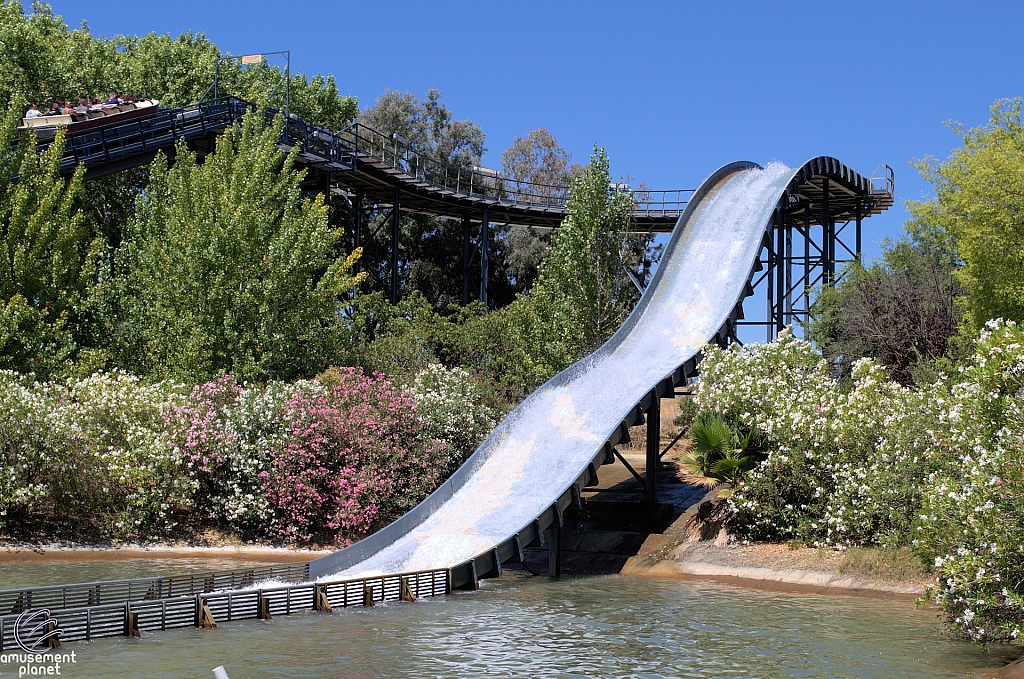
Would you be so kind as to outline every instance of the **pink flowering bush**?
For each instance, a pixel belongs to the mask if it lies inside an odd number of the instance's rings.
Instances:
[[[224,375],[215,380],[194,387],[182,404],[170,404],[165,413],[165,429],[179,457],[179,462],[187,471],[187,476],[195,481],[197,493],[202,502],[197,503],[197,507],[203,507],[210,518],[218,518],[223,504],[222,489],[228,481],[231,461],[237,452],[237,438],[227,423],[228,408],[236,402],[243,389],[232,376]]]
[[[122,540],[181,530],[181,526],[221,526],[247,538],[343,544],[400,516],[436,488],[446,474],[446,445],[434,437],[412,398],[382,375],[365,376],[359,369],[334,369],[329,385],[314,381],[242,386],[230,375],[190,388],[168,382],[150,385],[121,372],[99,373],[86,379],[44,383],[4,370],[0,375],[0,528],[24,535],[46,526],[69,530],[90,530]]]
[[[289,540],[344,543],[402,515],[440,484],[445,458],[442,444],[420,435],[421,421],[414,402],[381,375],[365,376],[358,368],[337,369],[328,393],[297,392],[282,413],[289,424],[287,437],[271,449],[271,468],[260,473],[265,494],[277,512],[279,536]]]

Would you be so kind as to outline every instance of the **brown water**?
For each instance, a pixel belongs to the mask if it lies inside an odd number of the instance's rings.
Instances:
[[[76,663],[63,665],[61,677],[134,678],[212,677],[211,669],[222,664],[231,679],[294,677],[323,678],[420,677],[676,677],[763,678],[818,677],[867,678],[974,677],[979,669],[1000,665],[1000,657],[944,636],[934,612],[915,610],[910,603],[847,597],[761,591],[699,581],[642,579],[612,576],[551,581],[545,578],[514,577],[485,582],[482,590],[410,604],[398,603],[315,614],[222,624],[215,630],[188,629],[149,634],[141,639],[117,639],[64,645],[64,651],[76,650]],[[0,676],[17,676],[17,667],[0,667]]]

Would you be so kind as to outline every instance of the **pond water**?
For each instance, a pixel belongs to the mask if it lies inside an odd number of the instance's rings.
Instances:
[[[222,664],[231,679],[292,677],[350,679],[385,677],[676,677],[757,678],[824,677],[861,678],[978,677],[981,669],[1001,665],[999,656],[944,636],[934,611],[915,610],[910,602],[763,591],[692,580],[635,579],[613,576],[558,580],[509,576],[484,583],[482,590],[422,601],[337,610],[331,615],[312,613],[266,621],[225,623],[215,630],[188,629],[149,634],[141,639],[118,639],[64,645],[64,651],[76,650],[76,663],[62,667],[62,677],[212,677],[211,670]]]
[[[199,553],[193,556],[174,555],[142,556],[143,552],[132,552],[132,556],[126,557],[114,552],[99,551],[77,553],[61,557],[44,554],[0,554],[0,590],[51,585],[149,577],[234,569],[299,561],[307,561],[319,555],[301,554],[226,554],[222,556],[212,556]]]

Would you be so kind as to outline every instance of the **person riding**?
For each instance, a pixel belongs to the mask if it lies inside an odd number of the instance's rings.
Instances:
[[[86,114],[89,109],[89,103],[88,99],[84,96],[80,96],[78,104],[74,109],[75,114]]]
[[[43,114],[39,109],[37,103],[32,103],[29,109],[26,113],[24,117],[29,118],[41,117]]]

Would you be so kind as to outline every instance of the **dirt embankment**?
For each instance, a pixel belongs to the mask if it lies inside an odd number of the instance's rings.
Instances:
[[[662,533],[651,535],[638,553],[627,562],[623,570],[625,574],[660,577],[699,577],[755,587],[853,595],[913,599],[923,595],[935,575],[907,550],[852,549],[843,551],[776,544],[746,544],[735,541],[723,528],[721,512],[715,510],[713,490],[702,502],[690,508]]]

